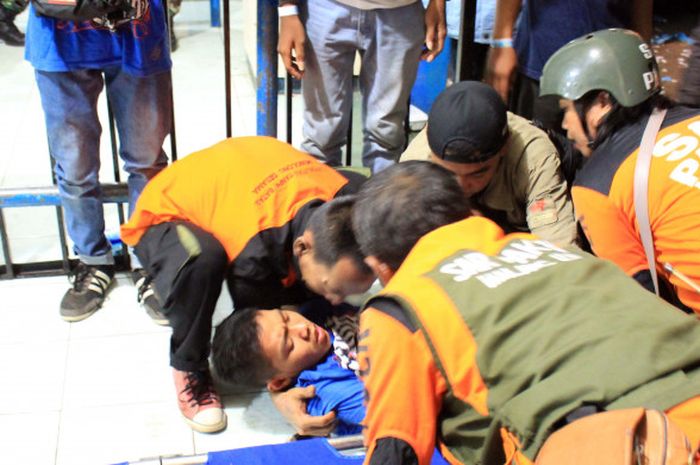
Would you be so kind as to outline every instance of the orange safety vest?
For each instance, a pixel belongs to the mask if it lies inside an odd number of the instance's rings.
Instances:
[[[700,113],[678,107],[670,110],[656,139],[649,176],[648,192],[649,217],[659,275],[671,283],[681,301],[700,315],[700,293],[680,278],[663,269],[663,264],[668,263],[700,286]],[[613,261],[631,276],[649,268],[641,241],[634,206],[633,182],[634,172],[643,124],[622,129],[598,147],[576,178],[572,193],[576,214],[596,255]]]
[[[367,395],[366,436],[371,456],[382,438],[397,438],[411,445],[422,464],[428,463],[437,437],[444,455],[453,463],[499,465],[518,457],[533,459],[553,428],[557,427],[565,416],[583,405],[595,405],[604,410],[644,406],[666,411],[700,394],[700,323],[660,300],[629,279],[617,266],[573,248],[561,248],[529,234],[506,234],[488,219],[474,217],[438,229],[421,238],[383,291],[365,304],[361,317],[359,360]],[[700,423],[700,411],[691,410],[689,418]],[[381,306],[389,298],[399,309]]]
[[[252,237],[264,230],[282,226],[290,221],[303,206],[314,200],[329,201],[347,183],[347,179],[334,170],[310,156],[276,139],[267,137],[243,137],[229,139],[177,161],[162,171],[147,184],[129,221],[121,227],[121,239],[134,247],[148,228],[161,223],[180,220],[190,222],[209,232],[222,243],[230,262],[234,260]]]

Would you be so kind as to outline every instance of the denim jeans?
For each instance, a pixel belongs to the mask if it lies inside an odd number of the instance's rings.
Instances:
[[[114,264],[110,243],[104,235],[105,225],[98,174],[100,166],[100,142],[101,128],[97,111],[97,99],[105,83],[108,98],[112,108],[119,136],[119,154],[124,163],[124,170],[128,173],[129,215],[133,210],[137,199],[148,180],[167,165],[167,157],[162,148],[163,142],[171,127],[171,74],[167,72],[138,78],[123,71],[118,66],[99,70],[77,70],[69,72],[51,72],[35,71],[45,116],[50,153],[55,161],[54,171],[62,201],[68,234],[74,243],[74,251],[84,263],[92,265]]]
[[[363,147],[362,164],[376,172],[397,160],[404,147],[405,135],[403,125],[408,109],[408,99],[415,80],[425,33],[423,5],[419,1],[407,6],[389,9],[362,10],[330,0],[309,0],[302,3],[302,19],[306,27],[305,72],[302,81],[302,93],[305,105],[302,149],[330,165],[339,165],[341,161],[341,150],[345,143],[352,105],[353,68],[356,52],[360,53],[362,64],[360,72],[360,90],[362,95]]]

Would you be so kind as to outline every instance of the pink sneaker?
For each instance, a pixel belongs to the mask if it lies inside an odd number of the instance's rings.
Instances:
[[[226,427],[227,419],[219,396],[215,390],[209,371],[186,372],[173,369],[173,373],[176,390],[178,394],[178,402],[180,410],[186,422],[196,431],[204,433],[212,433],[220,431]]]

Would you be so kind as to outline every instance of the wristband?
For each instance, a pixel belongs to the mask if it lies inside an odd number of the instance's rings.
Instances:
[[[300,14],[299,13],[298,6],[294,4],[286,4],[278,7],[278,15],[280,18],[288,16],[292,16]]]
[[[492,39],[491,42],[490,46],[493,48],[512,48],[513,46],[513,42],[512,38],[500,38],[498,39]]]

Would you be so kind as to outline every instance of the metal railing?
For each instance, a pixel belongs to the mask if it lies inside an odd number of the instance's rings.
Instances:
[[[0,189],[0,242],[5,264],[0,267],[0,278],[12,278],[22,275],[69,273],[72,264],[69,256],[59,193],[54,180],[54,186],[24,188]],[[256,134],[277,137],[278,105],[280,86],[277,53],[278,27],[277,0],[258,0],[257,59],[257,103]],[[61,260],[17,264],[12,261],[6,222],[2,211],[7,208],[32,207],[54,205],[61,249]],[[125,221],[124,204],[128,202],[126,183],[122,183],[118,166],[118,152],[115,125],[111,108],[108,102],[108,112],[114,183],[102,185],[103,203],[117,203],[120,224]],[[476,0],[462,0],[462,29],[458,46],[457,81],[471,77],[467,64],[471,62],[469,58],[473,53],[474,40],[464,38],[473,37]],[[223,0],[223,7],[225,95],[226,109],[226,137],[232,136],[230,33],[230,9],[229,0]],[[287,73],[284,88],[286,111],[286,141],[292,144],[292,104],[294,87],[292,77]],[[353,130],[351,113],[345,152],[345,165],[351,165]],[[171,161],[177,160],[174,105],[170,105],[173,109],[170,137]],[[116,257],[119,270],[128,267],[128,255],[123,245],[123,253]],[[212,25],[219,25],[214,20],[214,13],[218,16],[219,0],[211,0],[212,10]],[[167,0],[164,5],[167,11]],[[173,99],[172,88],[170,98]]]

